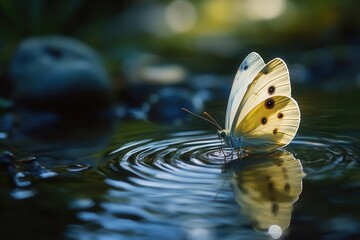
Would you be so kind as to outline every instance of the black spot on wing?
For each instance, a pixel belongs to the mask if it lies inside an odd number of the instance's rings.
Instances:
[[[271,95],[274,94],[275,90],[275,87],[274,86],[270,86],[268,89],[268,93]]]
[[[276,203],[272,203],[271,211],[274,216],[276,216],[278,213],[279,209],[279,205]]]
[[[271,192],[274,190],[274,186],[273,182],[269,182],[268,185],[268,191]]]
[[[268,118],[264,117],[261,119],[261,122],[264,126],[267,122],[267,119]]]
[[[267,109],[271,109],[275,106],[275,102],[273,98],[269,98],[265,100],[265,106]]]
[[[290,191],[290,187],[289,183],[286,183],[284,187],[284,189],[287,193],[288,192]]]
[[[245,71],[249,68],[249,64],[248,61],[244,61],[240,66],[240,70],[241,72]]]

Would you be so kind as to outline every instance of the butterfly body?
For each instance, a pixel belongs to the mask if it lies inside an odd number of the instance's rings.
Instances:
[[[243,148],[254,151],[268,151],[285,146],[291,142],[297,132],[300,122],[300,111],[297,103],[291,96],[291,90],[289,74],[287,67],[284,61],[279,58],[276,58],[265,64],[259,54],[252,51],[244,60],[241,64],[235,77],[230,94],[226,112],[225,125],[225,129],[218,131],[218,135],[224,140],[226,146],[235,149]]]
[[[224,140],[226,146],[234,149],[238,149],[241,148],[242,140],[242,138],[240,137],[235,136],[234,134],[230,133],[230,129],[223,129],[225,130],[218,131],[218,135]]]

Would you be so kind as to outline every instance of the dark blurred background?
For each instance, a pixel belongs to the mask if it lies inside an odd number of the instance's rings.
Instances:
[[[360,76],[358,68],[360,61],[360,23],[358,15],[359,1],[353,0],[344,1],[336,0],[271,0],[209,0],[205,1],[179,0],[169,1],[163,0],[99,1],[65,0],[61,1],[30,0],[1,0],[0,5],[0,47],[1,95],[6,98],[11,98],[13,85],[9,79],[8,68],[15,50],[22,41],[30,37],[65,36],[77,39],[96,51],[102,59],[117,101],[130,106],[139,107],[146,112],[164,95],[171,95],[171,90],[164,93],[163,86],[173,86],[185,91],[181,98],[186,99],[189,92],[193,102],[189,104],[179,103],[192,109],[201,110],[200,105],[210,99],[216,99],[214,94],[223,97],[225,103],[231,82],[238,66],[246,55],[252,51],[259,52],[266,62],[275,57],[282,57],[288,64],[293,84],[297,84],[335,94],[339,92],[356,91],[360,88]],[[296,93],[301,97],[302,93],[299,86]],[[201,91],[211,89],[210,93]]]

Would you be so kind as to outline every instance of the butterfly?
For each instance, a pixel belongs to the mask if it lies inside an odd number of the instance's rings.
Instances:
[[[292,141],[298,130],[300,122],[300,110],[296,100],[291,97],[291,90],[289,72],[285,63],[281,58],[276,58],[265,64],[263,60],[258,53],[252,52],[242,61],[233,82],[227,106],[225,120],[225,127],[223,130],[220,126],[212,117],[205,112],[207,121],[211,122],[219,128],[218,133],[219,137],[224,141],[226,147],[233,149],[238,149],[242,148],[251,151],[270,151],[287,145]]]

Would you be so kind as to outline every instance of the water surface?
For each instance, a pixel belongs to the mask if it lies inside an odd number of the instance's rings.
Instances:
[[[51,238],[88,239],[263,239],[279,238],[300,239],[312,237],[323,239],[356,238],[360,236],[359,204],[360,200],[359,155],[359,110],[350,102],[359,97],[342,96],[329,94],[309,93],[298,98],[302,113],[302,121],[299,132],[292,143],[284,149],[264,154],[248,154],[239,159],[237,154],[227,150],[219,151],[219,140],[211,127],[196,120],[191,121],[179,127],[148,123],[141,121],[121,121],[116,132],[106,137],[108,143],[68,144],[65,148],[55,144],[35,144],[19,145],[7,142],[2,142],[2,149],[12,150],[18,162],[13,175],[2,173],[4,186],[0,192],[2,201],[2,234],[6,237],[31,235]],[[212,108],[216,117],[222,116],[223,107]],[[30,156],[36,156],[35,160],[25,158]],[[16,179],[14,183],[8,179]]]

